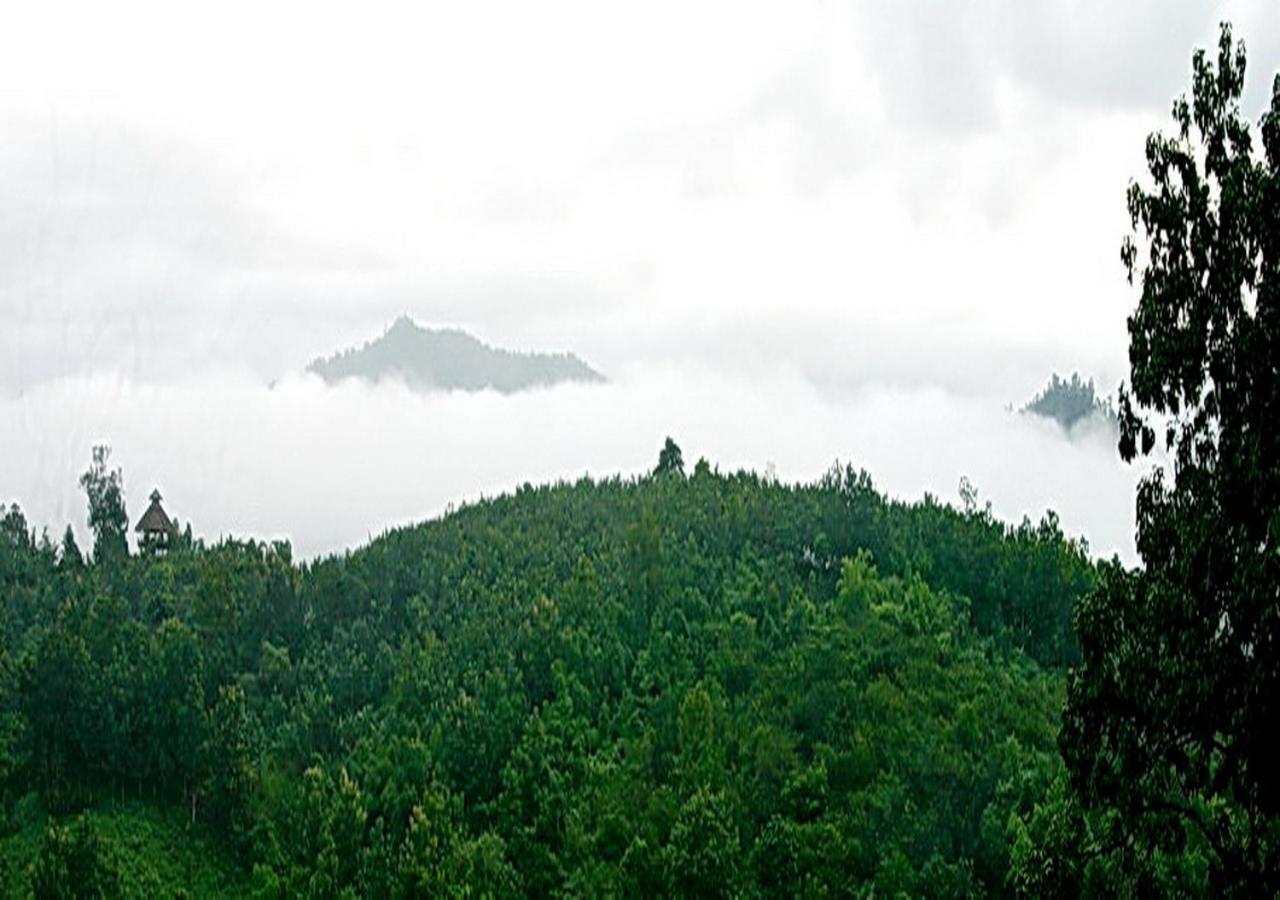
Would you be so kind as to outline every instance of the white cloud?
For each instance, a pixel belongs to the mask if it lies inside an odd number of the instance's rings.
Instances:
[[[505,347],[573,350],[625,383],[597,393],[511,400],[514,420],[613,421],[599,397],[656,409],[673,371],[707,373],[715,386],[678,421],[714,449],[713,424],[728,430],[722,450],[754,465],[800,452],[763,425],[771,414],[803,430],[873,408],[890,423],[874,437],[833,428],[794,472],[805,477],[864,443],[901,490],[953,490],[955,467],[874,441],[920,437],[871,401],[897,390],[914,416],[973,403],[972,416],[1029,398],[1052,372],[1079,369],[1110,390],[1126,372],[1124,319],[1134,300],[1118,261],[1127,180],[1141,171],[1143,138],[1166,123],[1169,100],[1186,86],[1192,45],[1213,43],[1216,16],[1232,17],[1251,49],[1250,109],[1260,108],[1279,60],[1270,3],[1013,3],[654,2],[628,10],[579,0],[538,4],[252,4],[238,1],[195,12],[164,2],[27,4],[10,11],[0,41],[0,402],[16,418],[0,431],[6,492],[50,498],[49,521],[71,518],[67,496],[96,427],[120,435],[122,459],[162,471],[145,440],[149,402],[164,434],[200,434],[209,478],[179,485],[206,521],[273,533],[296,525],[267,518],[273,508],[307,521],[306,492],[269,468],[332,426],[376,432],[374,412],[435,420],[433,452],[472,455],[495,399],[350,402],[347,392],[295,399],[318,419],[296,418],[263,383],[299,371],[311,357],[369,338],[396,314],[462,327]],[[435,455],[432,490],[369,504],[370,515],[411,517],[467,492],[585,466],[636,468],[667,425],[652,417],[652,434],[622,426],[577,458],[548,439],[542,454],[495,462],[484,471]],[[410,460],[368,448],[325,464],[375,499],[394,489],[357,468],[369,455],[384,471],[413,472]],[[1086,471],[1068,460],[1024,472],[1030,494],[1007,488],[1010,514],[1059,490],[1051,471]],[[769,393],[775,380],[785,399],[734,402],[762,418],[739,425],[722,420],[723,391]],[[317,549],[379,529],[373,519],[306,538]],[[218,435],[237,433],[254,452],[237,456]],[[9,467],[35,446],[53,462]],[[1106,534],[1131,522],[1125,514],[1089,527]],[[963,470],[983,485],[978,445]],[[817,425],[788,419],[797,403]],[[237,485],[261,482],[260,502]]]
[[[865,387],[843,397],[824,394],[794,372],[753,379],[696,366],[629,368],[605,386],[567,386],[515,395],[449,393],[417,394],[395,384],[326,386],[314,377],[290,377],[271,390],[236,372],[153,385],[102,377],[50,381],[19,398],[0,400],[0,444],[7,460],[0,500],[19,501],[31,520],[56,536],[70,521],[84,537],[84,507],[76,484],[95,442],[111,443],[113,463],[123,468],[130,511],[137,518],[153,486],[159,486],[171,511],[210,540],[222,535],[290,538],[300,553],[308,556],[352,547],[389,526],[437,515],[451,504],[557,478],[639,473],[652,467],[664,436],[675,436],[690,464],[701,455],[724,470],[774,468],[783,479],[812,481],[838,458],[869,470],[879,487],[894,496],[917,499],[926,491],[954,501],[960,477],[967,474],[1000,516],[1013,521],[1055,508],[1069,533],[1086,534],[1095,552],[1132,558],[1133,470],[1121,464],[1111,442],[1096,435],[1068,441],[1051,423],[1007,412],[991,398],[960,397],[935,388],[910,390]]]

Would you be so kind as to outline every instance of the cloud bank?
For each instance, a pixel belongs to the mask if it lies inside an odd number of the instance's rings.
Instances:
[[[772,470],[783,480],[813,481],[838,459],[868,469],[879,488],[898,498],[917,499],[926,491],[955,502],[960,476],[967,476],[1000,517],[1014,521],[1055,509],[1068,533],[1086,536],[1095,553],[1133,559],[1132,504],[1136,472],[1122,464],[1105,435],[1066,439],[1053,423],[1005,411],[995,398],[975,398],[935,389],[864,388],[838,394],[821,390],[796,373],[754,378],[694,366],[626,368],[605,385],[569,385],[518,394],[416,393],[395,383],[326,386],[313,376],[291,376],[269,389],[244,373],[224,373],[157,385],[106,377],[60,379],[0,402],[0,446],[11,448],[0,484],[0,500],[19,501],[31,520],[57,536],[69,521],[84,538],[84,504],[76,483],[95,441],[111,443],[114,463],[123,467],[130,513],[137,518],[153,485],[162,489],[168,508],[207,540],[229,535],[290,539],[301,556],[316,556],[359,544],[393,524],[423,520],[467,500],[511,490],[521,483],[651,470],[665,435],[677,439],[689,464],[701,456],[722,470]]]

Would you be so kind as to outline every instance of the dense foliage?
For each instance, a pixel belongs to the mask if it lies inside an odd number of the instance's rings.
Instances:
[[[1168,864],[1197,858],[1217,891],[1268,897],[1280,892],[1280,798],[1278,704],[1280,697],[1280,284],[1280,75],[1261,129],[1263,154],[1255,154],[1251,129],[1239,110],[1245,75],[1245,52],[1223,26],[1215,63],[1202,51],[1195,54],[1192,95],[1173,104],[1176,136],[1153,135],[1146,144],[1150,183],[1130,186],[1129,208],[1135,233],[1122,250],[1131,280],[1141,265],[1141,299],[1129,320],[1131,385],[1121,402],[1121,451],[1127,460],[1150,453],[1160,440],[1168,461],[1143,480],[1137,496],[1137,545],[1145,566],[1133,572],[1111,567],[1077,616],[1084,663],[1071,679],[1061,743],[1077,799],[1093,813],[1076,840],[1064,840],[1058,849],[1078,848],[1079,860],[1108,860],[1115,877],[1141,881],[1151,874],[1188,878]],[[1068,882],[1081,874],[1064,866]]]
[[[1063,779],[1055,743],[1064,667],[1077,658],[1070,611],[1096,577],[1082,545],[1064,538],[1054,519],[1010,529],[979,508],[888,502],[860,472],[837,468],[818,484],[792,487],[748,473],[722,475],[701,461],[685,476],[673,442],[653,476],[530,487],[382,537],[356,552],[299,566],[286,544],[177,542],[168,554],[86,559],[34,534],[14,507],[0,523],[0,768],[8,833],[0,847],[13,883],[46,896],[73,870],[117,890],[170,869],[122,863],[104,825],[143,807],[216,838],[260,896],[598,895],[672,893],[737,896],[858,893],[954,895],[1008,892],[1011,855],[1023,854],[1036,803]],[[204,873],[204,890],[244,891],[228,875]]]

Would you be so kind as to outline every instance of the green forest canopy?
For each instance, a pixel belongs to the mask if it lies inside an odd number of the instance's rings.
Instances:
[[[745,472],[721,474],[701,460],[687,477],[669,460],[660,473],[522,488],[421,525],[392,531],[355,552],[299,565],[285,543],[176,541],[170,553],[89,559],[34,534],[17,508],[5,510],[0,528],[0,589],[3,593],[0,741],[5,833],[0,852],[9,891],[23,893],[75,877],[124,889],[197,877],[207,890],[270,896],[643,894],[780,895],[853,892],[975,894],[1006,891],[1036,803],[1061,779],[1055,740],[1065,666],[1077,658],[1070,610],[1097,577],[1083,545],[1064,536],[1053,517],[1009,528],[981,509],[887,500],[861,471],[837,467],[815,485],[786,485]],[[147,842],[126,842],[134,818],[152,833],[164,826],[206,869],[182,875]]]
[[[1133,895],[1273,894],[1279,879],[1274,763],[1276,520],[1275,216],[1280,178],[1280,78],[1262,129],[1265,156],[1257,159],[1239,109],[1245,56],[1224,25],[1216,64],[1197,52],[1192,96],[1173,105],[1180,134],[1147,142],[1153,190],[1135,183],[1128,196],[1136,234],[1121,252],[1132,278],[1144,244],[1141,303],[1130,320],[1130,391],[1121,391],[1120,454],[1130,460],[1153,450],[1160,413],[1174,468],[1145,477],[1137,498],[1140,570],[1091,560],[1084,542],[1064,537],[1053,514],[1012,528],[995,520],[963,482],[964,508],[888,500],[862,471],[837,466],[815,485],[786,485],[746,472],[722,474],[700,460],[687,475],[681,448],[668,439],[650,476],[527,486],[315,563],[294,563],[288,543],[192,540],[189,528],[130,556],[122,476],[99,447],[83,480],[94,543],[86,558],[68,527],[60,548],[31,528],[17,507],[0,510],[0,879],[10,895],[504,896]],[[1090,385],[1054,381],[1050,395],[1097,404]]]
[[[122,475],[99,449],[83,479],[95,549],[86,559],[69,528],[60,547],[33,531],[17,507],[0,508],[0,877],[10,895],[505,896],[1147,895],[1275,894],[1280,882],[1280,781],[1274,776],[1277,618],[1277,264],[1280,211],[1280,76],[1262,126],[1261,157],[1240,114],[1245,54],[1223,25],[1216,62],[1196,52],[1192,96],[1174,102],[1177,137],[1153,135],[1146,147],[1151,186],[1130,186],[1133,234],[1121,251],[1131,278],[1140,270],[1143,296],[1130,321],[1130,386],[1120,394],[1120,453],[1128,461],[1153,451],[1159,427],[1174,465],[1146,475],[1137,493],[1139,570],[1097,562],[1048,515],[1038,524],[1000,524],[963,483],[964,508],[888,500],[862,471],[837,466],[815,485],[787,485],[746,472],[722,474],[701,460],[687,476],[680,447],[668,439],[651,476],[524,487],[316,563],[294,563],[289,545],[227,539],[209,547],[186,532],[129,555]],[[1092,396],[1073,379],[1063,396]]]

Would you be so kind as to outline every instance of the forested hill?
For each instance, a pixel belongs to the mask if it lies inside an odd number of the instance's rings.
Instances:
[[[376,381],[391,378],[400,379],[417,389],[469,390],[492,389],[507,393],[569,381],[598,382],[603,380],[602,376],[573,354],[521,353],[490,347],[465,332],[454,329],[424,329],[405,316],[401,316],[377,339],[311,363],[307,369],[329,382],[352,378]]]
[[[981,510],[886,501],[861,472],[836,468],[818,484],[795,486],[699,464],[687,475],[674,444],[649,476],[526,487],[421,525],[394,531],[347,555],[298,566],[284,544],[178,542],[166,556],[125,556],[101,470],[86,479],[98,513],[96,562],[38,538],[12,508],[0,528],[0,588],[3,592],[0,764],[4,802],[0,873],[10,894],[77,881],[172,894],[175,868],[149,843],[124,840],[134,816],[170,825],[185,859],[208,859],[200,884],[268,896],[627,895],[782,896],[862,893],[949,896],[1009,892],[1029,854],[1026,822],[1062,774],[1055,744],[1065,665],[1077,656],[1070,626],[1072,605],[1098,576],[1082,547],[1064,537],[1053,519],[1010,529]],[[218,854],[189,848],[212,838]]]

